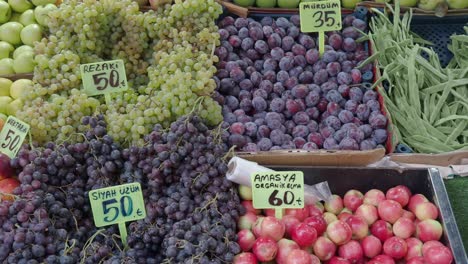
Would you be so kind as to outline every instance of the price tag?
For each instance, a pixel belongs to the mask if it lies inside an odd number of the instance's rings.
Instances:
[[[16,156],[30,128],[29,125],[16,118],[12,116],[9,116],[6,121],[4,126],[0,133],[0,151],[11,158],[17,157]]]
[[[89,192],[89,197],[92,209],[94,220],[96,227],[100,227],[114,224],[118,224],[123,243],[126,244],[126,240],[127,234],[125,222],[138,220],[146,218],[146,212],[142,192],[141,185],[138,183],[132,183],[110,187],[93,190]]]
[[[304,181],[303,172],[299,171],[286,171],[284,172],[269,172],[253,173],[251,176],[251,181],[253,200],[253,207],[257,209],[276,209],[276,218],[282,218],[282,210],[286,208],[304,208]]]
[[[341,30],[342,26],[341,8],[341,4],[339,0],[323,0],[325,1],[305,2],[301,2],[299,6],[301,29],[302,32],[319,32],[319,48],[320,54],[324,54],[324,31],[330,31]]]
[[[81,74],[83,83],[84,89],[87,95],[91,96],[100,95],[107,95],[111,93],[124,91],[128,89],[125,68],[123,60],[114,60],[112,61],[106,61],[94,63],[84,64],[80,65]]]

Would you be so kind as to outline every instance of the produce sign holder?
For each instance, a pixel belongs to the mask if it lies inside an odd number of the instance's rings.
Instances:
[[[291,171],[289,170],[302,171],[304,174],[304,183],[310,185],[316,184],[325,181],[327,181],[332,192],[342,196],[350,189],[355,189],[364,193],[372,188],[386,190],[397,185],[405,185],[414,193],[420,193],[424,195],[439,208],[440,212],[439,221],[441,221],[444,231],[442,241],[444,244],[451,248],[454,258],[454,263],[467,263],[467,257],[451,206],[444,183],[440,175],[438,170],[434,169],[423,170],[419,169],[410,169],[406,170],[390,169],[360,168],[341,168],[321,167],[321,168],[306,166],[300,167],[274,166],[270,166],[270,168],[276,171]]]

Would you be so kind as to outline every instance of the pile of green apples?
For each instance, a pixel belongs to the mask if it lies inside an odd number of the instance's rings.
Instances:
[[[400,0],[400,5],[406,7],[417,7],[424,10],[431,11],[435,10],[437,6],[446,2],[449,8],[452,9],[463,9],[468,8],[468,0]],[[375,0],[375,2],[386,3],[384,2],[395,4],[397,0]]]
[[[43,27],[46,26],[49,18],[48,13],[58,8],[55,4],[56,0],[0,0],[0,75],[8,75],[18,73],[32,73],[35,65],[33,48],[34,42],[42,40],[43,31]]]
[[[0,131],[9,114],[11,115],[21,109],[23,105],[22,99],[26,93],[30,91],[30,87],[32,87],[32,81],[28,79],[19,79],[13,82],[9,79],[0,77]]]

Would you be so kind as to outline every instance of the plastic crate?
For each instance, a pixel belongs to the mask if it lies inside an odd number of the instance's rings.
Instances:
[[[371,189],[375,188],[384,191],[397,185],[405,185],[414,193],[420,193],[424,195],[439,208],[439,220],[442,224],[444,229],[442,240],[444,244],[451,248],[454,258],[454,263],[462,264],[468,263],[468,259],[464,249],[463,244],[443,181],[437,169],[421,170],[406,170],[400,171],[396,169],[351,168],[333,168],[269,166],[272,169],[280,171],[285,170],[304,171],[304,183],[311,185],[321,182],[327,181],[332,193],[343,196],[349,189],[355,189],[364,193]]]

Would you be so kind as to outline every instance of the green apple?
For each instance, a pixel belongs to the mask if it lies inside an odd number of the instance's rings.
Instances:
[[[13,67],[13,59],[9,58],[2,58],[4,59],[0,59],[0,75],[6,75],[13,74],[15,73]]]
[[[468,0],[446,0],[448,4],[450,9],[461,9],[468,8]]]
[[[21,45],[23,46],[20,46],[14,50],[13,55],[13,59],[17,58],[19,55],[25,52],[34,52],[33,48],[31,46],[25,45]]]
[[[49,4],[53,4],[57,1],[55,0],[32,0],[32,2],[35,6],[39,6]]]
[[[10,18],[9,22],[19,22],[19,19],[21,15],[21,13],[12,12],[11,18]]]
[[[279,7],[284,8],[298,8],[300,1],[301,0],[277,0],[278,3],[277,3]]]
[[[362,0],[342,0],[342,7],[345,8],[349,9],[353,9],[355,8],[357,3],[362,2]]]
[[[28,25],[37,23],[34,16],[34,10],[30,9],[28,10],[27,10],[20,15],[19,21],[23,26],[27,26]]]
[[[16,74],[17,73],[30,73],[34,71],[35,64],[34,57],[34,53],[30,52],[26,52],[21,54],[13,61],[13,68]]]
[[[0,96],[0,113],[7,114],[8,105],[13,101],[11,97],[7,96]]]
[[[36,21],[37,21],[39,25],[44,26],[46,26],[49,20],[49,13],[57,9],[57,6],[53,4],[48,4],[44,6],[37,6],[34,11]]]
[[[15,50],[13,46],[9,43],[4,41],[0,41],[0,59],[7,58],[11,57],[10,56],[10,53]]]
[[[256,4],[258,7],[267,8],[271,8],[276,6],[276,0],[256,0]]]
[[[406,7],[412,7],[416,6],[419,0],[400,0],[400,5]]]
[[[252,200],[252,189],[250,187],[242,185],[239,185],[238,192],[239,190],[239,194],[243,201],[244,200]]]
[[[20,99],[16,99],[12,101],[11,101],[7,107],[7,111],[6,114],[9,115],[13,115],[15,116],[18,112],[19,111],[23,108],[23,101]]]
[[[31,90],[32,90],[33,83],[32,80],[26,79],[19,79],[17,80],[11,84],[10,89],[10,96],[14,99],[19,99],[22,97]]]
[[[10,96],[10,90],[12,83],[13,82],[9,79],[5,78],[0,78],[0,96]]]
[[[34,7],[30,1],[26,0],[8,0],[8,2],[11,7],[15,12],[22,13],[25,11]]]
[[[234,0],[233,2],[238,5],[241,6],[246,7],[253,6],[255,2],[255,0]]]
[[[431,11],[435,9],[439,3],[443,2],[445,0],[420,0],[418,6],[420,8],[426,10]]]
[[[26,26],[25,26],[22,30],[20,34],[21,40],[25,45],[28,45],[32,47],[34,43],[40,41],[42,38],[42,27],[37,24],[31,24]]]
[[[24,28],[22,24],[18,22],[8,22],[0,26],[0,40],[6,41],[7,42],[15,46],[21,44],[21,39],[20,35],[23,28]]]
[[[12,13],[10,6],[7,2],[1,1],[0,2],[0,24],[8,22],[10,20]]]

